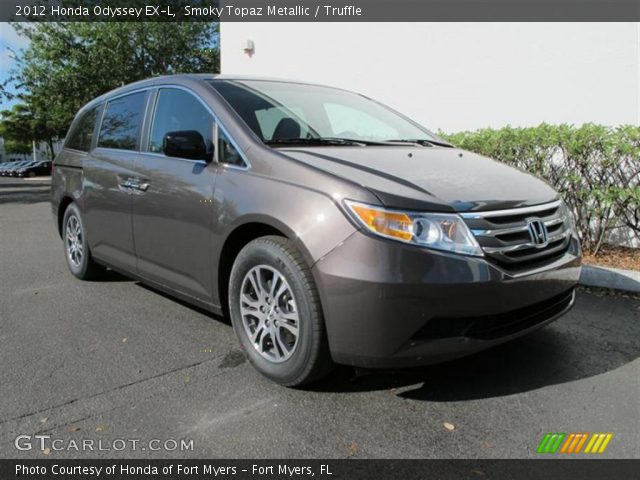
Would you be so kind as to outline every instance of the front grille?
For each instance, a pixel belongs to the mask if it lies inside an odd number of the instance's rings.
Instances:
[[[465,213],[461,214],[465,222],[471,230],[488,259],[504,269],[512,271],[519,271],[541,267],[548,264],[561,257],[568,249],[571,236],[567,218],[560,200],[550,203],[533,207],[494,211]],[[539,220],[544,226],[546,230],[546,242],[540,245],[530,230],[529,222]]]
[[[442,318],[433,318],[419,331],[414,335],[413,340],[428,340],[458,337],[464,337],[489,340],[507,336],[532,327],[560,314],[570,306],[574,297],[573,289],[550,299],[522,308],[500,314],[474,317]]]

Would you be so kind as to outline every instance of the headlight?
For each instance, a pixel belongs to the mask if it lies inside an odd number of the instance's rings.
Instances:
[[[355,219],[371,232],[383,237],[394,239],[402,242],[434,249],[469,255],[482,256],[482,251],[475,238],[461,218],[454,214],[426,213],[407,212],[394,210],[388,210],[381,207],[345,200],[345,204]]]

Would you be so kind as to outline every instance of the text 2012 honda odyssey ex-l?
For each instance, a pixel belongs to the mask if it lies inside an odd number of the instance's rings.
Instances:
[[[339,89],[297,82],[210,75],[180,75],[147,80],[117,89],[88,103],[78,114],[55,162],[52,191],[53,210],[70,270],[77,277],[88,280],[109,267],[216,313],[228,312],[242,348],[257,370],[284,386],[307,383],[326,373],[334,362],[369,367],[409,366],[432,363],[464,355],[510,340],[549,323],[571,308],[580,271],[580,248],[570,212],[556,192],[541,180],[488,158],[457,149],[400,114],[364,96]]]

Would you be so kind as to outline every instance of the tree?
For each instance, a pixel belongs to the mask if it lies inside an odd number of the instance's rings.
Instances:
[[[5,141],[5,150],[10,153],[30,153],[32,148],[32,139],[34,139],[35,123],[31,114],[25,104],[15,104],[12,109],[2,112],[0,119],[0,137],[3,137]]]
[[[32,151],[32,145],[23,141],[10,140],[6,140],[4,144],[5,151],[8,153],[23,154],[30,154]]]
[[[34,103],[29,96],[23,95],[19,97],[23,102],[14,105],[11,110],[6,110],[0,113],[0,134],[10,145],[17,149],[16,153],[24,153],[22,146],[27,144],[30,150],[32,141],[41,142],[45,142],[48,146],[50,158],[54,158],[55,154],[54,146],[56,137],[54,124],[50,114],[51,112],[47,108],[37,109],[33,108]]]
[[[210,22],[181,22],[177,23],[145,22],[71,22],[67,23],[17,23],[13,25],[16,31],[30,39],[30,45],[17,56],[17,67],[13,73],[13,81],[18,89],[24,92],[21,97],[32,117],[31,122],[36,140],[47,141],[53,154],[53,140],[64,136],[76,112],[88,101],[119,86],[146,78],[165,74],[217,72],[219,67],[219,54],[217,38],[218,24]]]

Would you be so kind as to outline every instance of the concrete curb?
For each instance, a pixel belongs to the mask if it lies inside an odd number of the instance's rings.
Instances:
[[[586,286],[600,287],[626,291],[640,293],[640,272],[636,271],[616,269],[590,265],[583,265],[579,284]]]

